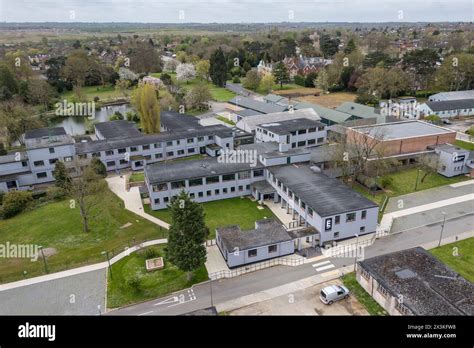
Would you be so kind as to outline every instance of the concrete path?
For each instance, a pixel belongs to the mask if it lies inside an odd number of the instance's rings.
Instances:
[[[391,227],[393,220],[399,218],[417,214],[441,208],[448,208],[451,206],[464,206],[469,207],[474,201],[474,193],[472,193],[474,188],[474,179],[462,182],[431,189],[421,191],[409,194],[391,198],[388,205],[385,213],[380,224],[381,229],[387,229]],[[425,224],[430,222],[423,220]]]
[[[107,176],[106,180],[111,191],[113,192],[123,200],[125,205],[125,209],[126,209],[156,224],[166,229],[169,229],[169,224],[155,217],[148,214],[144,211],[138,187],[131,187],[129,191],[126,190],[125,185],[125,176],[115,175],[111,176]]]
[[[107,268],[109,263],[106,261],[105,262],[97,263],[95,264],[54,273],[32,278],[4,284],[0,284],[0,292],[2,291],[9,290],[15,288],[27,286],[34,284],[50,281],[77,275],[94,271]],[[130,248],[125,248],[125,250],[111,259],[110,263],[113,264],[141,248],[154,245],[163,244],[167,244],[167,239],[159,239],[145,242]]]

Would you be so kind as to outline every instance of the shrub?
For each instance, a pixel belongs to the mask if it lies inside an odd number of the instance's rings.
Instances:
[[[126,280],[126,282],[127,286],[137,292],[140,290],[141,284],[141,278],[137,275],[132,275],[131,277]]]
[[[153,248],[148,248],[144,251],[144,255],[146,259],[150,259],[155,258],[159,256],[157,250]]]
[[[95,157],[91,160],[90,165],[96,174],[102,177],[106,177],[107,173],[105,165],[97,158]]]
[[[93,100],[95,100],[93,101],[97,103],[100,99],[98,96],[95,96]]]
[[[25,191],[12,191],[5,194],[3,200],[1,211],[1,216],[5,219],[12,217],[16,215],[25,209],[29,203],[33,200],[31,192]]]
[[[379,183],[382,188],[384,188],[384,189],[388,187],[393,183],[393,179],[391,177],[385,176],[381,178]]]
[[[294,83],[296,84],[304,87],[305,85],[305,78],[303,76],[299,75],[295,75],[294,78]]]
[[[241,81],[239,77],[238,76],[234,76],[232,80],[233,83],[240,83]]]
[[[47,192],[46,192],[48,200],[55,200],[57,201],[62,200],[67,196],[66,192],[63,188],[55,186],[50,186],[47,190]]]

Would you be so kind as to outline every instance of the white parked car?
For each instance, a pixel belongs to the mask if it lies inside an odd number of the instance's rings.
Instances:
[[[329,305],[335,302],[336,301],[349,297],[349,289],[344,286],[332,285],[331,285],[322,289],[320,293],[320,298],[322,302]]]

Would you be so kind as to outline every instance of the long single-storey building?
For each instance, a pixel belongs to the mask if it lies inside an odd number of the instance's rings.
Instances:
[[[391,315],[434,315],[438,316],[447,315],[474,315],[474,285],[439,260],[421,247],[417,247],[371,258],[358,262],[356,276],[358,283]]]

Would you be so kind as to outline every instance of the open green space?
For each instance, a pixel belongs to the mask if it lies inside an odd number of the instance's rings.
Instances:
[[[108,190],[99,197],[99,203],[92,208],[90,215],[90,232],[84,233],[78,206],[72,209],[69,199],[56,202],[44,203],[7,220],[0,220],[0,244],[29,244],[38,245],[44,248],[54,248],[53,254],[46,257],[48,269],[50,273],[99,262],[106,261],[102,251],[109,251],[111,256],[122,252],[124,248],[138,242],[166,237],[167,232],[145,219],[125,209],[123,201]],[[24,258],[0,258],[0,283],[2,283],[45,274],[43,261],[41,257],[34,262]],[[132,224],[125,228],[126,223]]]
[[[343,276],[342,280],[344,284],[350,291],[351,295],[355,297],[365,308],[369,313],[371,315],[387,315],[387,313],[360,285],[357,281],[355,273],[351,272]]]
[[[397,196],[407,194],[414,192],[459,182],[469,180],[469,178],[463,175],[450,178],[445,177],[437,173],[429,173],[423,183],[421,180],[425,173],[425,170],[420,170],[419,176],[415,167],[411,169],[407,169],[384,175],[379,181],[384,177],[390,178],[391,182],[384,191],[390,196]],[[417,179],[418,175],[418,183],[416,186]]]
[[[165,258],[165,245],[159,245],[140,250],[128,256],[112,265],[112,271],[108,277],[107,304],[108,308],[114,308],[133,303],[140,302],[155,298],[190,287],[194,284],[206,281],[208,277],[207,271],[204,265],[193,273],[193,277],[188,282],[187,273],[178,269]],[[164,257],[164,269],[147,272],[145,264],[146,258]]]
[[[135,172],[130,175],[129,182],[143,182],[144,180],[144,172]]]
[[[86,86],[81,88],[82,93],[85,95],[88,101],[93,101],[96,96],[100,98],[99,101],[103,101],[116,98],[124,98],[121,92],[115,89],[115,87],[111,85],[107,85],[105,86]],[[65,99],[69,100],[75,98],[74,91],[66,91],[61,94],[60,99]]]
[[[217,116],[216,118],[221,121],[230,125],[235,126],[235,123],[232,121],[222,116]]]
[[[176,73],[167,72],[171,77],[173,83],[183,88],[187,91],[197,84],[205,83],[209,87],[213,100],[219,102],[225,102],[231,99],[237,95],[230,91],[225,88],[215,86],[212,82],[203,80],[200,78],[196,78],[187,82],[183,81],[178,81],[176,78]],[[160,77],[162,73],[153,73],[152,76],[156,77]]]
[[[454,243],[448,244],[430,250],[428,251],[455,271],[474,284],[474,238],[468,238]]]
[[[455,143],[455,145],[459,147],[467,150],[474,151],[474,143],[471,143],[459,140],[456,140]]]
[[[202,203],[205,214],[205,220],[210,232],[208,239],[211,239],[215,237],[215,229],[218,227],[222,227],[230,225],[240,225],[242,230],[247,230],[255,228],[255,221],[267,218],[272,218],[274,215],[269,208],[258,209],[259,204],[245,197],[243,198],[239,197]],[[149,205],[145,205],[145,211],[150,214],[168,223],[171,223],[171,218],[169,209],[157,210],[155,211],[151,210]]]

